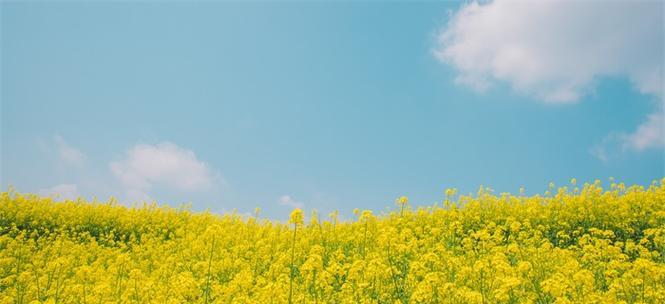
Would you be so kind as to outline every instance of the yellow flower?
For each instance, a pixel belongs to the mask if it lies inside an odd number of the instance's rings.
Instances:
[[[408,203],[408,198],[405,196],[401,196],[401,197],[397,199],[396,203],[399,205],[403,205],[402,206]]]
[[[304,217],[303,212],[300,208],[296,208],[291,212],[289,222],[290,223],[297,225],[299,225],[303,224],[304,220]]]
[[[129,208],[114,202],[102,203],[80,200],[60,202],[34,195],[19,194],[12,190],[0,194],[0,303],[89,303],[93,302],[140,303],[151,301],[157,303],[513,303],[665,303],[665,178],[645,186],[628,186],[615,181],[605,190],[599,182],[572,188],[574,192],[561,187],[550,196],[501,193],[495,196],[489,188],[481,188],[480,195],[459,195],[456,203],[445,208],[421,207],[411,212],[407,210],[408,199],[402,196],[395,201],[401,208],[399,218],[395,212],[378,216],[367,210],[356,209],[356,217],[342,221],[334,211],[328,219],[322,219],[312,210],[311,225],[304,226],[304,212],[294,209],[287,224],[265,220],[261,223],[236,213],[190,212],[189,207],[173,208],[149,204]],[[446,201],[450,201],[451,190],[446,190]]]
[[[361,214],[360,219],[362,221],[366,221],[372,218],[373,215],[371,210],[363,210]]]

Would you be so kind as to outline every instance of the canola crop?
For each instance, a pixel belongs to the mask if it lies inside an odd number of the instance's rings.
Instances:
[[[496,194],[484,187],[472,195],[458,195],[455,190],[447,190],[441,203],[427,207],[413,208],[406,197],[398,198],[393,213],[375,214],[368,210],[355,210],[353,219],[342,221],[335,212],[326,216],[294,210],[288,223],[261,219],[259,213],[252,217],[233,214],[194,213],[185,208],[160,207],[154,204],[129,209],[114,202],[102,203],[79,200],[59,202],[33,195],[5,192],[0,195],[0,303],[617,303],[665,303],[665,183],[664,179],[645,187],[613,183],[605,190],[599,182],[577,186],[574,180],[569,185],[535,196]]]

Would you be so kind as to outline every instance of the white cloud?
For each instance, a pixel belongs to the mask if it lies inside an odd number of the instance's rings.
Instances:
[[[283,206],[287,206],[293,208],[303,208],[304,206],[303,202],[297,201],[290,196],[288,195],[284,195],[279,198],[279,204]]]
[[[603,139],[603,141],[589,150],[592,155],[601,161],[606,162],[623,152],[630,151],[640,152],[652,148],[661,148],[665,147],[665,118],[663,113],[653,113],[647,117],[647,121],[642,124],[632,133],[616,132],[610,134]]]
[[[663,129],[663,86],[664,52],[663,1],[521,1],[497,0],[481,4],[475,2],[465,5],[451,16],[451,20],[438,36],[437,44],[433,52],[440,61],[454,66],[458,72],[456,82],[467,85],[479,91],[487,90],[494,82],[508,83],[516,92],[535,97],[547,103],[557,104],[578,102],[585,94],[593,93],[595,83],[599,78],[609,76],[627,77],[638,92],[659,98],[656,112],[648,116],[647,121],[633,133],[615,132],[607,136],[602,143],[592,148],[590,152],[599,159],[606,161],[616,153],[629,150],[638,152],[651,148],[662,148],[665,144]]]
[[[487,89],[494,81],[509,83],[516,91],[536,97],[550,103],[567,103],[574,102],[593,90],[595,79],[604,76],[627,76],[639,92],[662,96],[663,78],[663,3],[658,1],[514,1],[498,0],[483,4],[474,2],[464,6],[453,15],[449,23],[439,35],[434,54],[439,60],[455,67],[459,73],[457,81],[479,90]]]
[[[649,148],[657,148],[665,146],[665,118],[663,112],[657,112],[648,116],[647,121],[638,127],[636,131],[633,133],[625,135],[623,142],[624,142],[624,149],[632,149],[638,151],[642,151]]]
[[[85,162],[86,156],[79,150],[70,145],[59,135],[55,135],[53,139],[55,143],[59,159],[64,163],[77,166],[81,166]]]
[[[81,196],[78,191],[77,185],[73,184],[61,184],[52,187],[39,190],[38,193],[41,196],[46,196],[55,197],[64,200],[72,200],[76,199]]]
[[[126,187],[133,193],[133,197],[145,199],[149,197],[144,193],[154,185],[162,185],[185,191],[195,191],[204,190],[212,186],[213,178],[211,172],[207,164],[197,159],[196,155],[192,151],[181,148],[171,142],[166,142],[155,145],[139,144],[127,151],[124,159],[110,163],[109,167],[113,175]]]

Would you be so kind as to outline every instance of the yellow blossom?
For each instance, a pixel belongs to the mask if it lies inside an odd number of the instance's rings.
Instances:
[[[294,225],[299,225],[303,224],[304,220],[304,217],[303,212],[300,208],[296,208],[291,212],[290,216],[289,223],[296,224]]]

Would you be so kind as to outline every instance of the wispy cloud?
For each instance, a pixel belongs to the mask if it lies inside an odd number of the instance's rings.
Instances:
[[[665,116],[661,113],[653,113],[647,117],[647,121],[642,124],[632,133],[619,132],[615,132],[608,135],[598,144],[592,147],[589,151],[591,155],[604,162],[608,162],[613,158],[625,152],[630,151],[640,152],[651,148],[662,149],[665,145]]]
[[[78,193],[78,188],[76,184],[60,184],[49,188],[41,189],[37,192],[41,196],[48,196],[53,197],[64,200],[72,200],[77,198],[81,196],[79,192]]]
[[[77,166],[81,166],[85,163],[86,155],[66,142],[60,135],[55,135],[53,138],[56,148],[57,153],[60,161],[65,164]]]
[[[296,200],[289,195],[284,195],[279,198],[279,204],[283,206],[285,206],[293,208],[303,208],[305,204],[301,202]]]
[[[129,206],[133,203],[147,202],[151,202],[155,200],[145,191],[146,190],[130,188],[125,190],[125,198],[124,203],[127,203]]]

